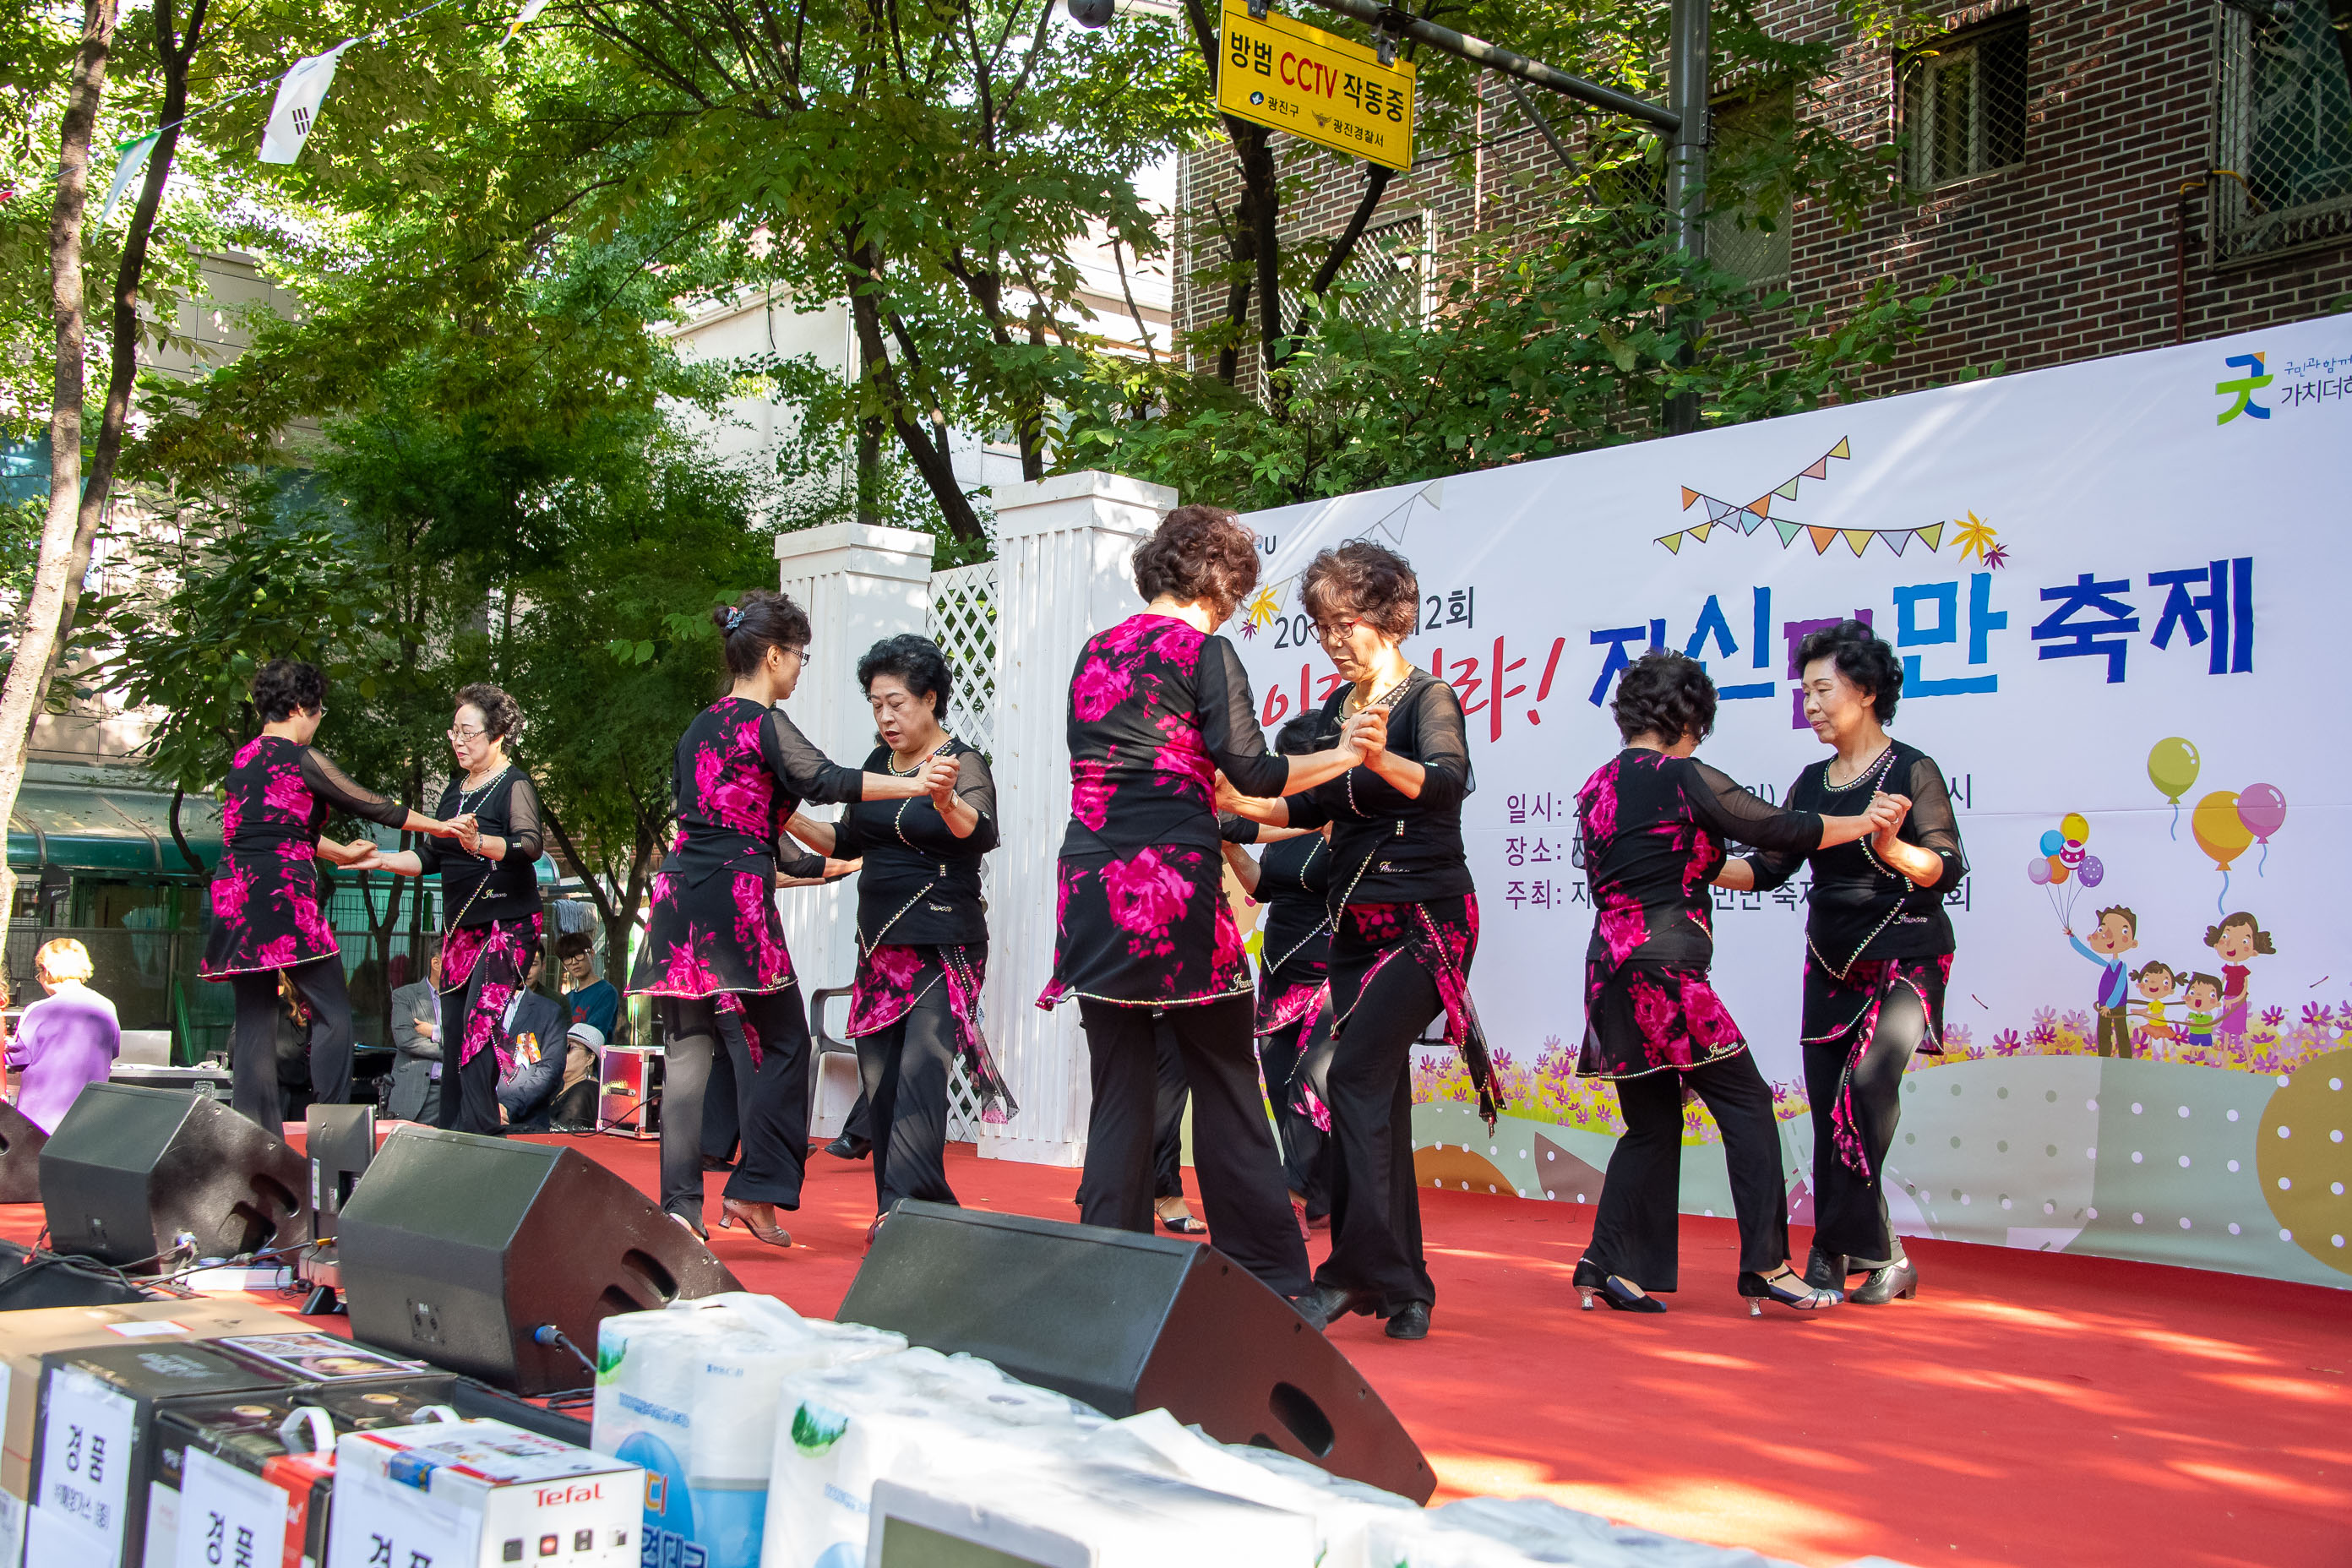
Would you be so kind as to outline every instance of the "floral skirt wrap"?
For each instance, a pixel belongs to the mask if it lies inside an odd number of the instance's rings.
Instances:
[[[1343,1031],[1351,1014],[1377,975],[1391,963],[1402,960],[1420,965],[1433,980],[1446,1022],[1446,1041],[1459,1052],[1475,1089],[1480,1114],[1491,1130],[1504,1106],[1485,1037],[1469,994],[1467,979],[1478,939],[1479,919],[1475,895],[1409,903],[1349,903],[1339,913],[1331,949],[1329,987],[1335,1032]]]
[[[754,1022],[740,1005],[740,994],[767,994],[793,987],[796,978],[773,898],[773,860],[762,855],[743,855],[713,866],[675,854],[652,881],[648,926],[626,988],[629,994],[684,1000],[709,999],[719,1011],[736,1016],[742,1022],[753,1067],[761,1063],[765,1048]]]
[[[313,842],[294,838],[259,849],[233,849],[222,858],[208,892],[213,920],[198,971],[207,980],[225,981],[239,973],[280,970],[339,953],[338,942],[324,911]]]
[[[494,1050],[501,1079],[512,1070],[511,1051],[504,1027],[505,1013],[517,992],[521,989],[543,938],[543,916],[535,913],[528,917],[458,927],[443,936],[439,993],[445,996],[462,990],[467,993],[457,1065],[469,1064],[486,1045]],[[452,1084],[444,1092],[456,1092]]]
[[[1706,966],[1640,962],[1588,961],[1586,982],[1586,1026],[1577,1067],[1578,1075],[1609,1080],[1638,1078],[1656,1071],[1686,1069],[1746,1050],[1745,1037],[1712,985]]]
[[[1834,1144],[1842,1163],[1866,1178],[1873,1173],[1853,1113],[1851,1079],[1853,1069],[1875,1033],[1881,1008],[1898,986],[1906,986],[1916,995],[1925,1015],[1926,1029],[1918,1051],[1937,1056],[1943,1053],[1944,998],[1954,954],[1855,961],[1842,979],[1813,955],[1809,947],[1803,973],[1802,1039],[1807,1046],[1843,1045],[1845,1064],[1831,1110]],[[1815,1105],[1811,1113],[1820,1117],[1823,1109]]]
[[[880,944],[864,952],[855,975],[850,1016],[845,1033],[852,1038],[880,1032],[899,1021],[935,986],[943,986],[955,1026],[958,1055],[980,1103],[982,1121],[1003,1125],[1019,1110],[988,1047],[982,1022],[982,998],[987,951],[983,943],[963,944]]]
[[[1109,851],[1063,855],[1058,865],[1056,939],[1053,974],[1036,1005],[1048,1009],[1074,996],[1128,1005],[1157,1007],[1211,1002],[1250,994],[1252,984],[1243,940],[1223,892],[1223,858],[1214,852],[1181,846],[1149,846],[1129,856]]]

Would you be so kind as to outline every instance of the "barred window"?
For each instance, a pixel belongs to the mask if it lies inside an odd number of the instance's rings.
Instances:
[[[1788,280],[1791,260],[1791,205],[1784,166],[1794,127],[1792,93],[1782,89],[1745,94],[1717,103],[1712,110],[1706,253],[1709,259],[1760,291],[1779,287]]]
[[[2221,112],[2213,188],[2216,255],[2222,258],[2277,250],[2352,231],[2352,0],[2244,0],[2243,6],[2221,11]]]
[[[1908,138],[1907,174],[1913,185],[1932,186],[2016,165],[2024,161],[2027,90],[2028,28],[2026,16],[2015,14],[1988,26],[1906,52],[1897,64],[1902,129]]]
[[[1415,214],[1368,226],[1343,263],[1324,302],[1325,307],[1365,326],[1412,328],[1426,324],[1429,313],[1427,225],[1424,215]],[[1303,288],[1282,290],[1283,320],[1286,325],[1300,321],[1307,299]]]

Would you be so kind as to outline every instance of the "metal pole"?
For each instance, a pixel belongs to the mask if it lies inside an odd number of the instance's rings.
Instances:
[[[1674,110],[1562,72],[1544,63],[1454,30],[1426,22],[1378,0],[1312,0],[1312,4],[1366,23],[1400,38],[1410,38],[1481,66],[1608,110],[1639,119],[1670,134],[1677,131],[1682,121]],[[1678,27],[1683,0],[1678,0],[1675,12]],[[1702,39],[1706,24],[1703,11],[1700,23]]]
[[[1709,0],[1672,0],[1668,98],[1675,118],[1668,167],[1666,202],[1676,247],[1696,262],[1706,258],[1706,161],[1711,78]],[[1698,404],[1695,394],[1682,394],[1668,400],[1665,415],[1667,434],[1685,434],[1699,428]],[[1692,353],[1686,342],[1680,362],[1687,364]]]

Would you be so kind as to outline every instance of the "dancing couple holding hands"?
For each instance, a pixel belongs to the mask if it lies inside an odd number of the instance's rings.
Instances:
[[[1803,771],[1779,809],[1693,756],[1714,725],[1717,694],[1697,660],[1654,650],[1623,672],[1612,707],[1624,747],[1585,783],[1577,798],[1596,922],[1587,954],[1586,1024],[1578,1072],[1615,1082],[1626,1127],[1611,1159],[1591,1242],[1573,1276],[1586,1305],[1656,1313],[1677,1285],[1676,1205],[1685,1094],[1704,1100],[1722,1133],[1740,1241],[1739,1294],[1759,1313],[1766,1300],[1810,1311],[1840,1303],[1851,1271],[1868,1276],[1849,1299],[1868,1305],[1916,1291],[1916,1276],[1893,1238],[1879,1183],[1897,1117],[1901,1074],[1916,1049],[1938,1050],[1942,996],[1953,946],[1941,893],[1966,873],[1948,795],[1934,760],[1885,736],[1903,676],[1891,649],[1857,622],[1806,637],[1798,648],[1807,720],[1834,754]],[[1788,1213],[1771,1093],[1708,975],[1714,949],[1711,889],[1770,889],[1811,864],[1801,1036],[1815,1135],[1816,1243],[1802,1277],[1788,1266]]]

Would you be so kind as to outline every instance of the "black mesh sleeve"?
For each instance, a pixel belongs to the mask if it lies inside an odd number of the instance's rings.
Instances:
[[[1783,886],[1803,868],[1808,858],[1807,852],[1793,850],[1766,850],[1759,849],[1746,857],[1753,874],[1756,890],[1769,891]],[[1797,799],[1806,774],[1801,772],[1785,799]]]
[[[856,814],[845,811],[833,823],[835,840],[832,855],[835,858],[848,859],[856,858],[864,853],[865,846],[855,821]]]
[[[1220,837],[1223,842],[1240,845],[1255,844],[1258,841],[1259,825],[1253,821],[1229,813],[1219,813],[1217,819]]]
[[[508,831],[502,836],[506,840],[505,862],[527,864],[536,861],[543,852],[542,827],[535,786],[527,775],[517,773],[511,784],[507,801]]]
[[[961,841],[965,849],[986,854],[999,844],[995,790],[992,774],[985,758],[974,748],[960,752],[955,795],[976,812],[979,819],[971,835]]]
[[[1795,852],[1801,858],[1820,846],[1823,819],[1816,813],[1783,811],[1746,790],[1727,775],[1694,759],[1685,759],[1685,793],[1698,825],[1721,838],[1770,851]]]
[[[1269,752],[1256,719],[1254,697],[1237,656],[1226,638],[1212,636],[1203,643],[1196,670],[1196,714],[1204,747],[1240,794],[1262,797],[1281,795],[1290,774],[1289,759]]]
[[[1443,811],[1456,807],[1471,790],[1471,767],[1466,738],[1466,723],[1458,695],[1447,683],[1433,679],[1423,686],[1412,710],[1412,758],[1424,769],[1424,783],[1414,803],[1424,811]]]
[[[1912,764],[1906,792],[1913,802],[1899,836],[1906,841],[1932,851],[1944,863],[1939,879],[1927,887],[1929,891],[1954,889],[1968,871],[1946,777],[1937,762],[1923,755]]]
[[[405,823],[408,813],[406,806],[362,788],[351,780],[319,750],[306,747],[301,752],[300,769],[304,784],[316,796],[326,801],[334,809],[357,818],[396,829]]]
[[[793,858],[779,857],[777,863],[778,871],[788,878],[820,879],[824,875],[826,857],[808,851]]]
[[[846,803],[863,799],[863,771],[837,766],[812,743],[781,710],[771,708],[764,716],[761,728],[762,754],[770,769],[800,800],[826,803]]]

